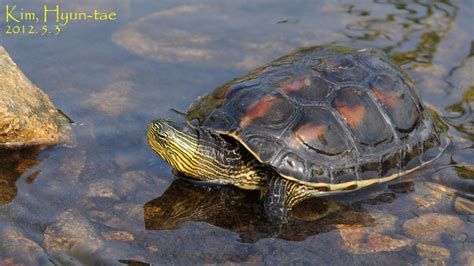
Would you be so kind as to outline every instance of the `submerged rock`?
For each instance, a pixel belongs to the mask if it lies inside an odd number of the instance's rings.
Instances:
[[[450,251],[447,249],[442,247],[424,244],[423,243],[419,243],[415,246],[417,254],[422,258],[422,264],[431,264],[435,263],[437,265],[443,265],[445,262],[450,256]]]
[[[464,265],[474,265],[474,251],[467,251],[460,253],[457,257],[458,263]]]
[[[28,238],[21,232],[15,229],[8,229],[0,232],[0,265],[36,265],[43,260],[47,259],[47,256],[43,249],[37,244],[33,241]]]
[[[459,213],[461,214],[474,215],[474,201],[471,200],[466,198],[461,197],[457,197],[459,198],[456,198],[454,205],[455,210]]]
[[[128,242],[126,241],[131,241],[135,240],[135,239],[134,235],[128,232],[124,231],[115,231],[111,232],[108,232],[102,233],[102,237],[103,236],[105,240],[111,241],[112,240],[119,241],[123,241]]]
[[[276,55],[295,48],[319,42],[325,37],[334,41],[340,36],[323,27],[309,29],[302,27],[283,28],[277,23],[268,24],[269,17],[273,17],[277,22],[280,18],[277,14],[260,10],[259,16],[247,17],[244,24],[241,18],[247,14],[247,6],[239,3],[222,5],[195,4],[181,5],[157,11],[127,24],[112,35],[112,39],[116,44],[140,56],[161,62],[183,63],[225,68],[254,69]],[[248,27],[248,22],[257,25],[265,25],[265,27]],[[233,29],[230,33],[226,28]],[[201,25],[195,28],[191,25]]]
[[[49,145],[64,142],[70,142],[72,139],[72,133],[68,119],[57,110],[47,95],[32,83],[22,72],[13,61],[3,47],[0,46],[0,147],[12,148],[16,147],[36,145]]]
[[[89,99],[85,103],[85,107],[90,107],[107,114],[113,116],[119,115],[120,113],[128,108],[132,107],[135,103],[130,102],[130,94],[133,90],[133,84],[128,81],[120,81],[110,84],[100,91],[92,93]]]
[[[416,218],[411,219],[405,222],[403,227],[407,236],[417,239],[424,242],[439,242],[442,234],[447,234],[451,237],[461,234],[464,229],[464,223],[460,218],[456,216],[433,213],[429,214],[426,214]]]
[[[412,241],[409,239],[399,239],[393,238],[387,235],[382,234],[373,232],[369,232],[364,228],[342,228],[339,230],[339,234],[343,241],[343,245],[346,250],[354,254],[368,254],[391,251],[397,251],[411,244]]]
[[[112,180],[104,179],[100,179],[91,183],[87,192],[87,197],[91,197],[108,198],[118,200],[119,198],[116,194],[114,190],[114,183]]]
[[[57,222],[47,227],[45,231],[43,244],[50,254],[60,253],[63,251],[67,251],[67,253],[82,256],[87,256],[97,251],[103,244],[102,238],[97,234],[95,229],[91,223],[83,216],[77,212],[72,210],[67,210],[58,217]]]

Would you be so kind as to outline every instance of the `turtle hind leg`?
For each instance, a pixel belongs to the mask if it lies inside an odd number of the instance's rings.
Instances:
[[[313,197],[317,195],[319,191],[318,191],[313,188],[279,177],[274,177],[269,180],[266,190],[264,206],[266,214],[268,215],[271,220],[286,223],[288,220],[289,211],[300,202]]]

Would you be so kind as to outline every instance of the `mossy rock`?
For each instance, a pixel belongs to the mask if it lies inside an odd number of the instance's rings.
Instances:
[[[57,110],[47,95],[37,87],[27,78],[13,61],[3,47],[0,46],[0,148],[16,148],[37,145],[49,145],[61,143],[71,143],[73,138],[69,120]]]

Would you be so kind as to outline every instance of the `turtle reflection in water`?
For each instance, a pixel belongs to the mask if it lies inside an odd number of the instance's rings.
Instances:
[[[418,169],[437,158],[449,143],[437,130],[430,115],[421,101],[411,80],[379,49],[354,49],[336,46],[320,46],[299,50],[265,65],[242,77],[231,81],[195,101],[187,112],[188,123],[180,123],[165,119],[154,120],[148,127],[148,142],[152,149],[181,174],[195,179],[212,183],[227,184],[250,190],[260,190],[264,201],[265,212],[270,217],[286,221],[290,209],[308,198],[353,191],[374,184],[388,181]]]
[[[292,214],[297,215],[298,219],[291,220],[282,227],[278,224],[273,223],[265,217],[262,205],[258,203],[258,193],[250,193],[232,186],[210,186],[195,184],[182,179],[177,179],[171,185],[161,196],[148,202],[144,206],[144,222],[147,230],[164,230],[177,229],[184,223],[190,221],[204,221],[208,223],[234,232],[239,234],[242,242],[251,243],[271,236],[293,241],[301,241],[311,236],[331,231],[342,226],[362,226],[366,227],[376,225],[377,221],[369,214],[360,210],[360,204],[357,202],[345,205],[325,198],[315,198],[297,206]],[[307,202],[313,208],[304,208]]]

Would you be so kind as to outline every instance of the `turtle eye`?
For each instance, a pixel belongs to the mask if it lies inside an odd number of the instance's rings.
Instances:
[[[155,134],[156,138],[160,139],[161,140],[166,140],[168,137],[168,135],[162,131],[160,130],[161,131],[156,131]]]
[[[161,132],[157,132],[158,137],[161,139],[167,139],[168,137],[169,136],[165,133]]]

